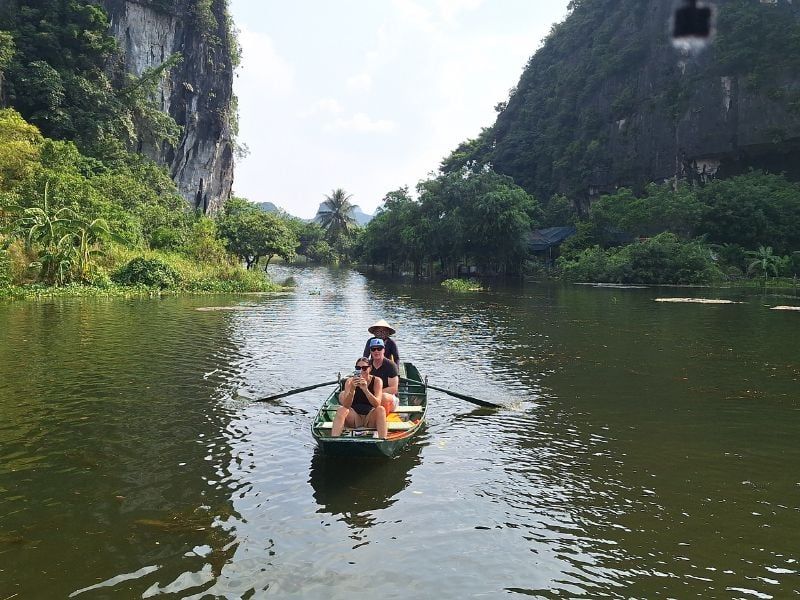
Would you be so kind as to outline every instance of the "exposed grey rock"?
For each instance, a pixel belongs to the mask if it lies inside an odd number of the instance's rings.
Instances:
[[[157,98],[163,111],[169,113],[184,130],[175,148],[165,143],[155,145],[144,142],[138,150],[168,167],[180,191],[191,205],[206,212],[215,212],[230,197],[233,182],[234,164],[231,124],[233,70],[230,57],[231,40],[227,28],[224,1],[216,0],[211,4],[217,26],[210,31],[200,29],[194,14],[196,2],[188,1],[102,0],[111,20],[111,30],[121,46],[125,68],[128,72],[139,75],[146,69],[159,66],[173,54],[180,52],[184,59],[166,74],[159,86]]]
[[[679,3],[660,0],[584,0],[531,59],[508,103],[502,106],[496,122],[474,156],[493,164],[496,171],[512,176],[518,183],[544,200],[559,191],[582,203],[621,186],[640,187],[647,182],[683,178],[691,180],[726,177],[754,168],[786,173],[791,179],[800,179],[800,80],[791,60],[771,65],[766,44],[751,41],[754,24],[738,16],[704,51],[691,52],[674,48],[669,35],[672,11]],[[719,0],[713,3],[721,16],[739,14],[731,10],[748,5],[759,18],[797,28],[800,21],[800,6],[787,0]],[[720,53],[721,34],[744,41],[747,50],[735,59]],[[625,68],[613,67],[616,60]]]

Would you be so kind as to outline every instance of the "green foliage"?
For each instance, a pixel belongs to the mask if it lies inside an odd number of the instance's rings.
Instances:
[[[166,263],[156,258],[149,259],[138,257],[131,260],[112,275],[112,281],[122,285],[140,285],[162,289],[175,287],[180,281],[178,273]]]
[[[756,248],[760,246],[772,246],[779,254],[800,248],[800,185],[788,181],[782,176],[766,174],[758,170],[731,179],[714,181],[696,192],[699,200],[707,207],[698,226],[698,233],[707,236],[708,240],[719,244],[734,243],[747,248]]]
[[[753,85],[763,84],[782,72],[797,72],[800,67],[800,38],[796,13],[790,2],[780,2],[767,6],[762,3],[739,0],[725,3],[724,10],[719,10],[718,31],[713,49],[718,74],[747,76]]]
[[[800,109],[800,96],[794,83],[800,68],[800,11],[790,1],[727,0],[719,4],[715,40],[699,60],[682,60],[671,48],[665,26],[671,5],[637,0],[588,0],[570,3],[571,10],[565,21],[557,25],[532,57],[506,103],[501,103],[495,123],[476,138],[461,143],[441,164],[443,172],[456,172],[466,166],[490,165],[495,171],[511,176],[517,184],[538,198],[549,198],[557,192],[572,198],[587,199],[590,188],[623,185],[638,191],[655,177],[663,177],[662,160],[651,153],[664,145],[661,140],[693,109],[707,111],[711,104],[699,96],[712,93],[709,84],[723,76],[735,78],[734,85],[750,86],[757,96],[770,98],[778,113]],[[681,147],[698,144],[705,132],[701,132],[689,141],[675,141]],[[643,127],[659,138],[655,143],[645,137]],[[784,139],[786,133],[776,129],[774,139]],[[767,124],[760,123],[755,128],[766,133]]]
[[[172,57],[159,67],[147,71],[138,78],[123,75],[121,62],[112,60],[119,55],[117,44],[110,34],[108,17],[101,7],[85,0],[20,0],[0,5],[0,28],[11,36],[0,36],[0,72],[5,96],[16,109],[48,137],[74,141],[82,151],[107,161],[124,155],[124,149],[135,149],[141,141],[175,143],[179,130],[173,119],[160,111],[153,92],[164,71],[173,67],[181,57]]]
[[[563,195],[554,195],[543,209],[541,227],[552,227],[572,225],[577,221],[578,216],[573,204]]]
[[[125,123],[126,142],[130,148],[145,142],[156,147],[163,142],[176,147],[182,130],[171,116],[163,112],[153,100],[156,95],[158,86],[171,69],[182,62],[183,58],[180,53],[175,53],[157,67],[147,69],[138,77],[126,73],[127,84],[120,92],[120,98],[128,109],[127,114],[123,115]]]
[[[650,184],[642,196],[635,196],[631,190],[623,188],[614,194],[603,196],[591,206],[590,219],[600,227],[619,229],[638,237],[652,236],[665,231],[670,231],[686,239],[694,237],[699,223],[706,209],[702,202],[698,199],[694,190],[684,185],[675,190],[668,184],[657,185]]]
[[[15,53],[15,46],[13,36],[8,31],[0,31],[0,91],[2,88],[2,79],[3,73],[10,63]]]
[[[187,240],[184,246],[185,252],[191,257],[198,261],[208,263],[221,263],[225,261],[226,257],[226,253],[224,243],[217,235],[217,226],[215,221],[205,216],[201,216],[193,224]]]
[[[174,285],[193,291],[254,291],[270,289],[271,285],[265,277],[245,276],[243,269],[232,265],[212,220],[191,214],[165,169],[140,156],[123,154],[106,163],[81,154],[74,143],[46,139],[14,110],[0,110],[0,227],[7,228],[11,236],[7,241],[11,280],[14,285],[41,282],[50,285],[66,286],[73,282],[104,289],[114,286],[107,274],[133,258],[120,250],[124,246],[141,251],[147,246],[164,250],[179,250],[185,256],[170,255],[181,280]],[[169,277],[161,284],[173,286]]]
[[[39,159],[40,148],[43,139],[37,128],[29,124],[16,112],[11,109],[0,109],[0,192],[12,190],[20,181],[29,177]]]
[[[566,279],[576,281],[595,281],[619,283],[679,284],[705,284],[721,278],[721,274],[712,259],[710,251],[704,244],[697,242],[683,242],[673,233],[661,233],[653,238],[619,248],[604,250],[597,246],[585,249],[574,258],[559,258],[558,263]]]
[[[447,279],[441,282],[441,286],[447,290],[453,292],[464,292],[481,291],[484,289],[478,280],[471,279],[467,280],[453,278],[455,279]]]
[[[11,260],[8,251],[0,245],[0,288],[8,288],[13,284]]]
[[[201,33],[208,35],[215,32],[219,25],[213,11],[213,0],[197,0],[193,3],[192,12],[195,24]]]
[[[320,224],[325,231],[328,242],[334,245],[347,236],[351,230],[355,227],[356,222],[352,215],[354,207],[349,200],[353,197],[342,189],[338,188],[333,190],[330,196],[325,196],[325,200],[322,204],[318,216]]]
[[[487,168],[471,169],[466,167],[455,173],[445,173],[436,178],[421,182],[418,187],[419,201],[411,199],[406,188],[390,192],[384,200],[384,205],[365,229],[361,242],[363,260],[395,267],[410,261],[418,275],[423,264],[438,261],[443,272],[454,272],[458,263],[478,265],[488,270],[513,272],[519,270],[526,253],[526,235],[541,218],[541,211],[536,201],[508,178],[500,175]]]
[[[782,263],[781,258],[773,254],[773,248],[761,246],[755,251],[751,251],[746,254],[753,260],[749,264],[747,269],[749,273],[758,273],[763,274],[765,281],[770,274],[774,276],[778,275],[779,268]]]
[[[154,230],[150,238],[150,246],[152,249],[169,250],[176,250],[183,246],[186,242],[186,236],[184,231],[167,226],[160,226]]]
[[[227,247],[231,252],[245,261],[248,270],[257,264],[261,258],[266,258],[265,272],[272,258],[278,256],[286,260],[291,260],[299,243],[297,237],[295,227],[280,216],[262,211],[247,200],[239,198],[233,198],[227,202],[219,219],[219,232]]]
[[[47,283],[62,285],[73,279],[80,281],[88,281],[93,272],[95,259],[104,254],[102,244],[116,237],[110,230],[107,222],[101,218],[88,220],[80,215],[72,208],[63,206],[59,208],[50,201],[48,185],[46,183],[41,204],[21,209],[21,216],[12,224],[12,230],[25,238],[27,250],[37,255],[41,279]]]

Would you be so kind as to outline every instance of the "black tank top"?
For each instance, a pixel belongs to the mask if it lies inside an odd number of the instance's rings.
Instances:
[[[352,405],[351,405],[357,414],[362,415],[366,415],[374,408],[364,392],[358,387],[356,387]],[[374,396],[374,388],[376,377],[370,375],[371,379],[368,385],[368,389]]]

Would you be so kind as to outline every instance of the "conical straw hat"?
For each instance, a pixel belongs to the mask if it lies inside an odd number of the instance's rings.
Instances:
[[[389,330],[389,336],[393,335],[396,333],[395,329],[388,324],[385,320],[381,319],[374,324],[368,328],[368,331],[374,335],[375,334],[374,330],[378,328],[384,328]]]

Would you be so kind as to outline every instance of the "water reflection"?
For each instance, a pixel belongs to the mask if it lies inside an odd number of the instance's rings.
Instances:
[[[652,301],[665,290],[584,288],[576,286],[512,286],[466,297],[398,280],[372,280],[352,271],[279,267],[277,277],[293,275],[298,287],[291,295],[124,301],[92,300],[0,305],[0,484],[0,597],[87,597],[354,598],[366,592],[392,597],[402,584],[421,597],[433,590],[444,596],[497,597],[508,592],[541,597],[789,597],[796,587],[800,454],[796,394],[800,370],[796,339],[799,315],[766,310],[760,297],[733,306],[665,305]],[[343,463],[315,454],[309,422],[328,391],[320,389],[266,404],[247,401],[297,387],[298,366],[310,385],[350,368],[376,319],[387,318],[397,329],[400,348],[436,385],[504,403],[519,397],[513,408],[489,412],[437,392],[431,394],[426,433],[393,461]],[[410,578],[398,578],[397,565],[424,565]]]
[[[309,482],[313,490],[313,497],[319,507],[317,512],[341,517],[355,531],[373,526],[376,521],[376,511],[390,507],[397,501],[397,495],[410,484],[412,469],[420,463],[420,454],[424,436],[420,436],[410,444],[395,459],[357,459],[342,457],[326,456],[317,450],[312,457],[309,473]]]

